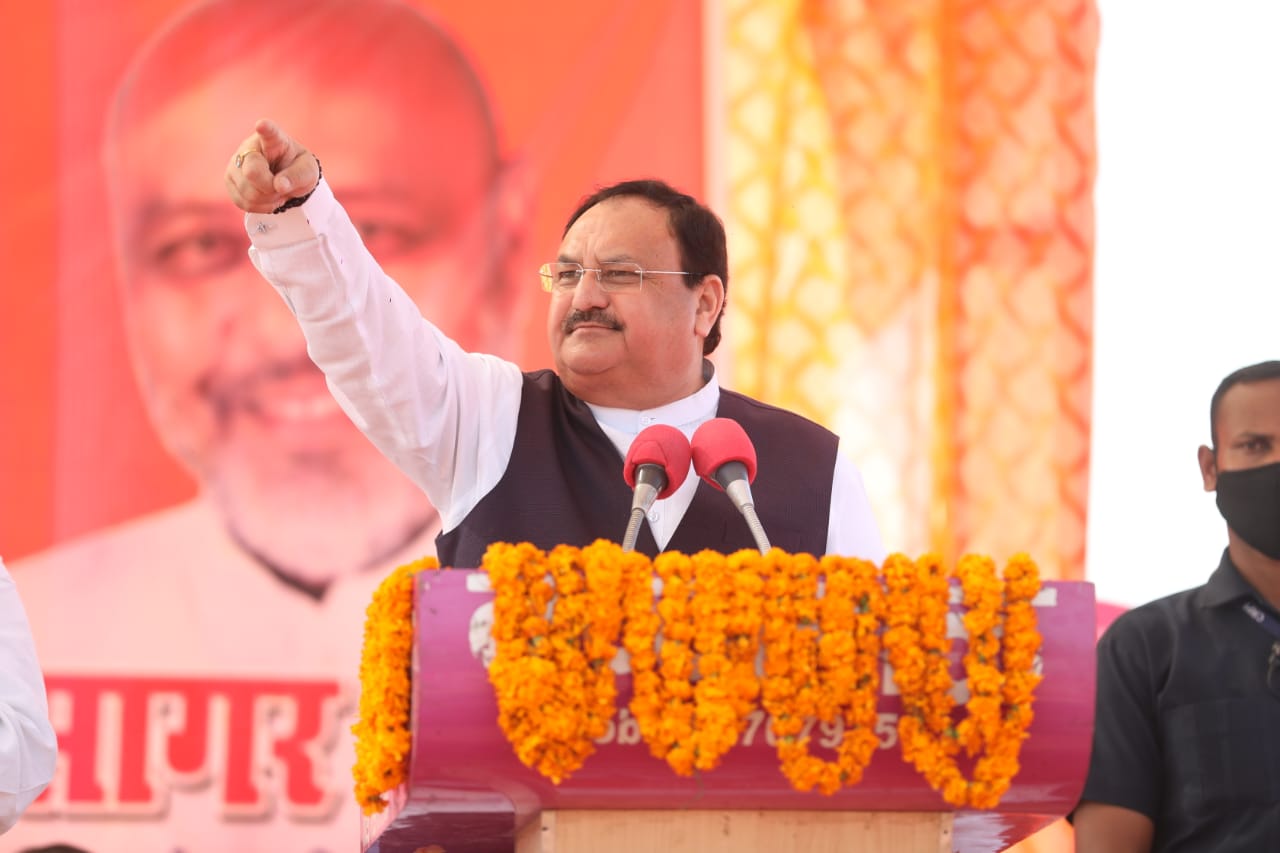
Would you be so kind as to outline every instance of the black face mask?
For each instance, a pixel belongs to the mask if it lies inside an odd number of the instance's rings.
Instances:
[[[1216,500],[1219,510],[1230,528],[1248,544],[1273,560],[1280,560],[1280,462],[1254,468],[1219,472],[1217,478]]]

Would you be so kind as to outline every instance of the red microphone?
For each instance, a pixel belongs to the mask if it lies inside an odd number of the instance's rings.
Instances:
[[[641,431],[633,441],[627,452],[623,473],[625,482],[634,490],[629,522],[621,544],[624,551],[633,551],[641,523],[655,500],[667,498],[680,487],[687,477],[691,459],[690,443],[678,429],[664,424],[655,424]]]
[[[756,474],[757,456],[752,442],[737,422],[727,418],[715,418],[701,425],[694,433],[691,448],[695,472],[707,482],[726,493],[747,522],[757,547],[763,553],[767,553],[771,546],[755,511],[750,486]]]

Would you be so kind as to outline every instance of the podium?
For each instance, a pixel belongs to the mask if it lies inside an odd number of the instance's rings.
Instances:
[[[493,597],[484,574],[476,569],[418,573],[415,580],[412,731],[413,744],[408,781],[389,794],[389,808],[362,821],[361,849],[370,853],[564,853],[654,851],[669,853],[873,851],[985,853],[1002,850],[1066,814],[1074,806],[1084,782],[1091,745],[1095,686],[1095,604],[1092,584],[1046,581],[1034,602],[1041,636],[1042,681],[1036,691],[1033,720],[1020,754],[1021,770],[995,810],[956,809],[945,802],[901,756],[895,725],[901,704],[886,673],[877,707],[881,745],[860,782],[830,795],[795,790],[781,773],[763,712],[758,710],[739,741],[716,770],[683,778],[650,754],[626,708],[630,695],[629,677],[619,673],[618,711],[596,750],[573,776],[557,785],[520,763],[497,724],[497,706],[484,664]],[[953,675],[962,680],[965,640],[951,631]]]

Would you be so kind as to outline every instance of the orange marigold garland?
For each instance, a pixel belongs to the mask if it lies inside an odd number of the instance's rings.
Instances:
[[[773,717],[782,771],[799,791],[817,789],[826,795],[860,781],[879,744],[874,732],[879,685],[880,622],[885,604],[876,566],[866,561],[826,556],[818,566],[806,555],[777,560],[767,588],[772,594],[766,606],[766,672],[772,676],[766,687],[765,707]],[[824,760],[810,754],[810,729],[817,720],[842,732],[835,761]],[[820,572],[825,583],[822,596],[817,597]]]
[[[832,792],[830,775],[823,772],[824,762],[809,755],[809,730],[815,721],[825,716],[828,723],[832,718],[830,703],[824,701],[824,691],[819,667],[818,562],[809,554],[788,555],[771,551],[773,584],[771,600],[765,606],[765,665],[766,679],[762,694],[762,705],[770,717],[782,771],[798,790],[809,790],[820,784],[826,793]]]
[[[830,594],[833,575],[841,587],[847,578],[850,587],[847,597],[841,592],[831,602],[840,606],[829,615],[825,607],[822,615],[824,636],[830,621],[832,633],[849,630],[848,646],[842,642],[837,643],[828,670],[849,664],[852,672],[835,698],[837,706],[843,713],[843,737],[836,753],[841,785],[848,786],[858,783],[880,744],[874,732],[880,687],[881,622],[885,607],[878,567],[866,560],[836,557],[823,557]],[[846,601],[852,606],[851,617],[846,617],[842,612]]]
[[[691,558],[677,552],[663,552],[654,562],[654,568],[662,584],[661,596],[657,604],[661,635],[658,662],[657,701],[659,712],[656,729],[651,724],[649,736],[641,725],[641,732],[655,757],[665,760],[676,773],[687,776],[693,773],[695,756],[692,740],[696,713],[692,681],[694,670],[694,627],[692,617],[693,565]]]
[[[584,550],[561,545],[544,557],[529,545],[492,545],[483,562],[495,586],[495,625],[496,655],[489,672],[498,700],[499,722],[521,761],[558,783],[574,772],[595,749],[594,740],[604,734],[612,716],[616,689],[611,665],[621,625],[621,597],[620,548],[601,540]]]
[[[693,649],[697,662],[697,678],[694,688],[694,723],[690,738],[694,769],[708,771],[718,766],[721,758],[736,742],[738,732],[735,708],[729,701],[727,684],[729,680],[728,627],[732,581],[724,556],[711,551],[703,551],[693,556],[692,563],[694,581],[690,607],[693,631]]]
[[[874,752],[881,648],[886,651],[904,705],[898,728],[903,754],[951,804],[987,808],[996,805],[1018,770],[1018,756],[1031,716],[1039,638],[1032,601],[1040,586],[1037,568],[1025,554],[1011,560],[1002,583],[985,557],[965,557],[957,568],[970,643],[963,663],[971,690],[964,720],[954,727],[948,629],[950,575],[933,554],[914,561],[898,553],[886,560],[882,571],[869,562],[844,558],[745,551],[726,557],[707,550],[691,557],[668,551],[653,561],[601,540],[584,550],[562,547],[546,555],[529,545],[495,545],[484,560],[495,590],[495,637],[499,651],[489,674],[499,700],[500,723],[522,761],[558,782],[579,766],[608,726],[616,702],[611,660],[621,643],[630,657],[633,683],[632,713],[651,752],[683,775],[714,768],[741,734],[758,701],[770,715],[782,768],[796,788],[830,793],[859,781]],[[828,732],[844,730],[833,762],[810,755],[808,731],[819,720]],[[956,761],[961,748],[976,759],[972,781],[966,780]],[[763,680],[755,671],[763,642]],[[654,573],[662,584],[655,607]]]
[[[755,549],[746,549],[728,556],[727,561],[731,585],[727,624],[728,682],[726,686],[726,700],[732,705],[736,722],[736,733],[739,737],[746,728],[759,699],[761,687],[758,665],[763,617],[763,580],[760,569],[761,555]]]
[[[966,554],[955,569],[964,593],[964,626],[969,638],[969,647],[964,656],[965,679],[969,686],[969,701],[965,703],[966,716],[956,728],[956,738],[970,758],[982,753],[965,797],[968,804],[990,803],[994,807],[1004,790],[996,794],[992,784],[1001,781],[992,773],[991,751],[997,744],[1005,677],[1000,670],[1000,640],[995,633],[1001,621],[1001,609],[1004,604],[1004,586],[996,575],[996,564],[988,557]]]
[[[656,757],[665,760],[667,750],[661,746],[663,699],[661,677],[658,671],[657,640],[660,633],[661,619],[654,604],[654,582],[647,558],[643,558],[644,565],[628,572],[624,578],[623,618],[624,622],[622,641],[628,655],[632,679],[632,697],[629,707],[644,741],[649,744],[651,753]]]
[[[770,717],[770,724],[775,735],[784,737],[799,734],[804,721],[794,720],[792,704],[798,691],[793,675],[793,653],[796,647],[795,637],[798,633],[795,595],[792,586],[792,562],[787,555],[775,549],[766,554],[761,565],[764,601],[762,615],[763,677],[761,685],[761,706]],[[802,665],[794,668],[796,672],[804,670]]]
[[[544,768],[540,760],[545,752],[542,730],[545,724],[545,710],[554,699],[555,668],[549,639],[550,625],[548,614],[554,588],[548,577],[544,553],[527,542],[514,545],[495,543],[488,548],[482,562],[495,593],[493,632],[496,653],[488,671],[499,709],[499,724],[522,762],[550,776],[554,768]]]
[[[1003,633],[1001,644],[1003,713],[992,724],[992,732],[985,754],[978,761],[974,771],[976,793],[969,800],[976,808],[992,808],[997,804],[1020,769],[1018,757],[1033,718],[1032,701],[1034,690],[1042,678],[1035,670],[1041,638],[1037,630],[1037,618],[1032,602],[1040,588],[1039,569],[1027,554],[1018,554],[1011,559],[1004,572]]]
[[[693,641],[697,664],[697,678],[694,688],[695,724],[691,740],[694,752],[694,768],[707,772],[718,766],[723,755],[734,745],[745,728],[759,692],[759,681],[755,669],[760,630],[760,581],[756,565],[760,554],[754,551],[741,551],[727,558],[709,549],[693,556],[694,590],[690,604],[694,632]]]
[[[647,563],[642,556],[632,553],[624,555],[619,545],[605,540],[598,540],[581,552],[587,589],[588,628],[584,638],[584,651],[588,664],[588,687],[585,734],[593,741],[602,736],[611,724],[616,708],[617,689],[613,661],[618,653],[624,616],[622,604],[625,591],[625,579],[627,572]]]
[[[903,555],[893,555],[885,564],[890,621],[885,640],[895,680],[902,697],[902,710],[898,726],[902,754],[949,803],[963,804],[967,785],[954,764],[958,746],[951,728],[950,713],[953,706],[946,631],[949,591],[949,576],[935,555],[927,555],[914,563]]]
[[[406,781],[412,744],[410,728],[411,692],[411,666],[413,643],[413,594],[418,571],[437,569],[436,558],[426,558],[397,568],[378,586],[366,611],[366,621],[360,668],[359,720],[350,728],[355,737],[356,761],[352,769],[356,799],[365,815],[383,811],[387,804],[382,795]]]
[[[970,693],[965,718],[956,728],[950,724],[952,680],[947,666],[946,612],[949,590],[947,576],[936,557],[929,555],[913,564],[897,554],[885,562],[890,614],[885,639],[904,707],[899,726],[903,755],[951,805],[993,808],[1019,770],[1017,758],[1030,718],[1031,694],[1038,679],[1032,669],[1040,641],[1030,603],[1039,588],[1038,572],[1025,554],[1014,559],[1002,585],[989,558],[970,555],[962,558],[957,569],[965,602],[964,624],[970,640],[964,663]],[[971,756],[978,756],[971,782],[960,771],[956,757],[961,747]],[[1001,652],[1008,652],[1002,667],[996,663]],[[1005,641],[996,639],[1001,627]]]

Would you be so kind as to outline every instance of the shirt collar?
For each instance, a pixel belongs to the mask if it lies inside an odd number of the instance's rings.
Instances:
[[[1229,556],[1229,551],[1224,549],[1219,566],[1213,573],[1205,585],[1201,601],[1204,607],[1217,607],[1249,598],[1261,603],[1265,601],[1240,573]]]
[[[688,434],[700,424],[714,417],[717,410],[720,391],[714,365],[708,360],[703,359],[703,386],[693,394],[656,408],[637,410],[599,406],[587,403],[598,423],[613,430],[633,437],[649,426],[660,423],[677,427]]]

